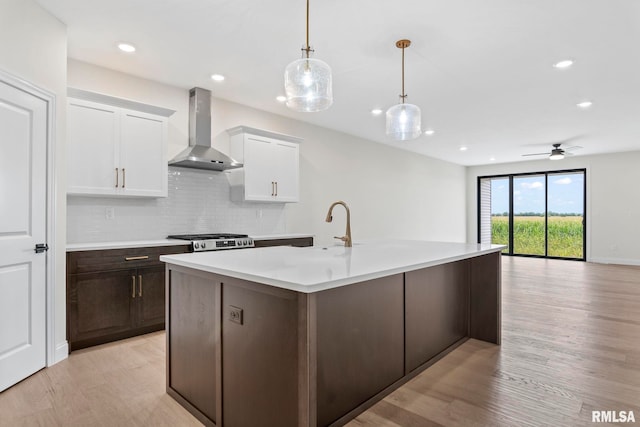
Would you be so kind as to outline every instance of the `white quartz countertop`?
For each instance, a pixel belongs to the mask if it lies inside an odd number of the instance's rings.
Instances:
[[[144,247],[171,246],[188,245],[190,242],[182,240],[170,239],[161,239],[157,240],[122,241],[106,242],[78,243],[67,244],[67,252],[98,250]],[[255,240],[267,240],[286,239],[299,238],[314,237],[314,234],[280,234],[258,235],[249,236]]]
[[[502,250],[504,246],[498,245],[398,240],[392,240],[355,242],[352,248],[337,246],[285,247],[284,246],[223,251],[204,252],[161,256],[160,260],[171,264],[260,283],[305,293],[311,293],[355,283],[469,258]]]

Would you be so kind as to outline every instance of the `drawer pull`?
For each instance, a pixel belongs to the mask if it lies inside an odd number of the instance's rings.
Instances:
[[[149,259],[149,256],[135,256],[131,257],[127,257],[126,256],[125,261],[129,261],[144,260]]]
[[[143,296],[143,292],[142,288],[143,284],[142,279],[142,275],[138,275],[139,289],[139,291],[138,296],[141,297]]]
[[[136,285],[135,280],[136,282],[135,275],[132,275],[132,298],[135,298],[136,294],[135,291]]]
[[[115,187],[118,188],[119,184],[119,168],[115,168],[115,179],[116,177],[115,183]]]

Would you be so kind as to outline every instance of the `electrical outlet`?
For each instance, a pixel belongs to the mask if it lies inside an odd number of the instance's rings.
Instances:
[[[107,220],[113,220],[115,217],[115,209],[112,207],[107,207],[105,211],[105,216]]]
[[[241,325],[243,324],[243,309],[233,306],[228,306],[230,307],[229,318],[230,321]]]

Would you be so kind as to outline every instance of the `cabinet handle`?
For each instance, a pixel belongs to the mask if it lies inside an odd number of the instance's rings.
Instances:
[[[125,257],[125,261],[129,261],[144,260],[149,259],[149,256],[133,256],[131,257]]]
[[[142,275],[138,275],[139,289],[139,291],[138,296],[141,297],[143,296],[143,292],[142,288],[143,284],[142,279]]]
[[[136,280],[135,275],[133,275],[131,276],[132,280],[132,298],[135,298],[136,294],[135,292],[136,284]]]
[[[122,188],[125,188],[126,176],[125,172],[125,168],[123,168],[122,171],[123,179]]]
[[[275,184],[272,180],[271,185],[272,183],[272,192],[271,196],[274,196],[275,194],[274,195],[275,189],[274,183]]]
[[[119,168],[115,168],[115,187],[118,188],[119,184]]]
[[[275,182],[275,195],[277,198],[278,194],[278,182]]]

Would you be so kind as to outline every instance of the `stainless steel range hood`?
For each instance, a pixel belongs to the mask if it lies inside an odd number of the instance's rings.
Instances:
[[[216,171],[223,171],[228,169],[241,168],[243,165],[226,155],[211,147],[211,91],[200,88],[194,88],[190,90],[189,109],[189,147],[184,150],[169,162],[169,166],[175,166]]]

